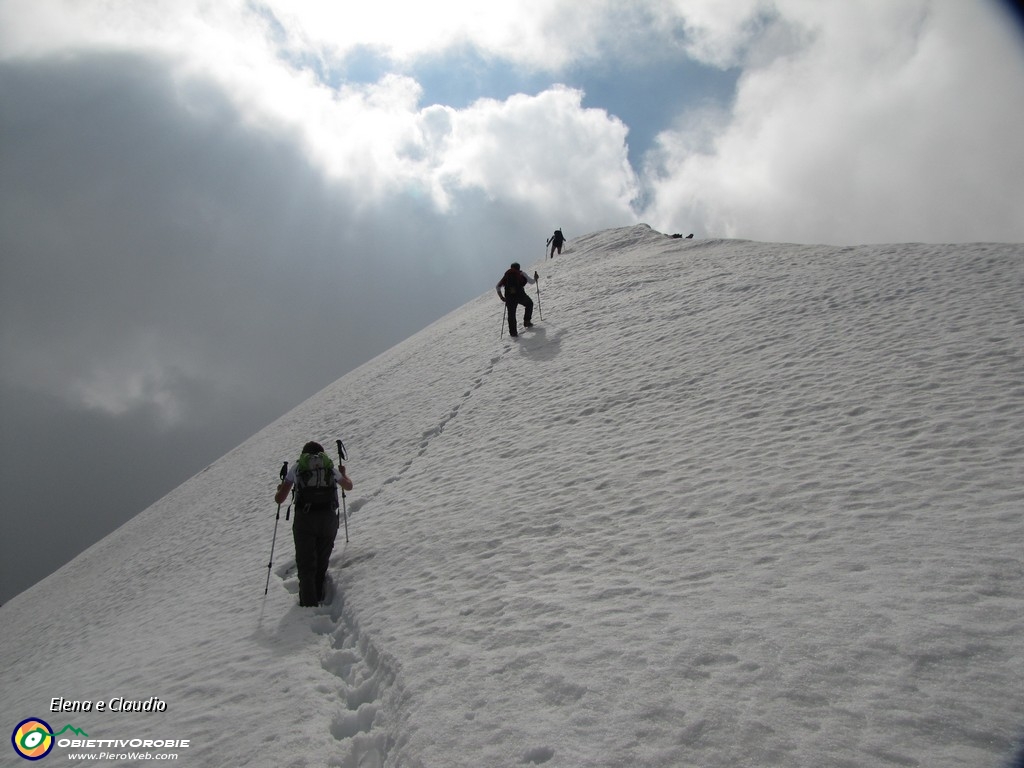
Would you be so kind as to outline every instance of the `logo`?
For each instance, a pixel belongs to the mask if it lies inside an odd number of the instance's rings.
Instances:
[[[48,755],[54,746],[55,737],[69,730],[76,734],[88,737],[84,732],[68,724],[56,735],[49,724],[38,718],[30,718],[19,723],[12,733],[11,739],[14,750],[21,757],[27,760],[39,760]]]
[[[30,718],[23,721],[15,728],[11,738],[13,747],[18,755],[28,760],[37,760],[46,756],[52,749],[54,741],[52,730],[48,723],[36,718]]]

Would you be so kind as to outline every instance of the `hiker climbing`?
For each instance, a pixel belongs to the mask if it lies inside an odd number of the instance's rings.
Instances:
[[[337,487],[350,491],[353,487],[351,479],[347,476],[344,465],[335,466],[318,442],[306,442],[297,462],[287,471],[277,489],[274,500],[280,505],[295,488],[293,532],[297,573],[299,581],[299,605],[305,607],[318,606],[325,598],[325,584],[329,561],[340,522]]]
[[[523,325],[527,328],[532,327],[533,302],[525,289],[526,284],[534,284],[539,276],[535,270],[533,278],[522,271],[518,262],[514,262],[497,283],[496,290],[499,298],[505,303],[509,332],[512,337],[518,336],[516,316],[517,306],[524,305]]]
[[[566,239],[560,229],[556,229],[551,237],[546,241],[546,245],[551,245],[550,257],[553,258],[556,250],[560,255],[562,250],[562,246]]]

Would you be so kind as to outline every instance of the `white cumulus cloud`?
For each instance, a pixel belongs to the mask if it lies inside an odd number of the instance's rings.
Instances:
[[[648,168],[654,202],[646,213],[654,225],[680,219],[699,222],[707,234],[765,239],[821,240],[831,242],[866,241],[1024,239],[1024,146],[1017,135],[1024,113],[1024,60],[1016,31],[994,9],[946,0],[887,3],[824,4],[793,1],[776,3],[777,24],[801,28],[800,35],[788,37],[790,49],[747,66],[729,115],[714,114],[706,121],[697,116],[662,135]]]

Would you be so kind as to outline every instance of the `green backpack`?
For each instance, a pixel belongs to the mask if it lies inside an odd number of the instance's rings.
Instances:
[[[295,509],[308,513],[321,513],[332,512],[338,508],[337,486],[334,475],[334,464],[325,452],[317,454],[303,453],[298,460],[295,473],[296,481]]]

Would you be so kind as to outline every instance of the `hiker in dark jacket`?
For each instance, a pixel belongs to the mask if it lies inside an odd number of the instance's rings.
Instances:
[[[496,286],[496,291],[500,299],[506,303],[509,332],[512,337],[518,336],[516,317],[516,310],[519,303],[524,306],[523,326],[527,328],[532,327],[533,301],[524,289],[527,284],[534,284],[539,276],[535,271],[533,278],[522,271],[518,262],[513,262]]]
[[[354,487],[343,465],[336,467],[318,443],[310,441],[304,445],[298,461],[290,467],[275,495],[275,503],[282,504],[295,487],[293,534],[295,545],[296,566],[299,582],[299,605],[305,607],[316,606],[324,601],[327,570],[339,524],[337,488],[341,487],[348,492]]]
[[[556,250],[560,255],[562,250],[562,246],[565,240],[564,236],[560,229],[556,229],[551,237],[545,243],[551,245],[550,257],[553,258]]]

